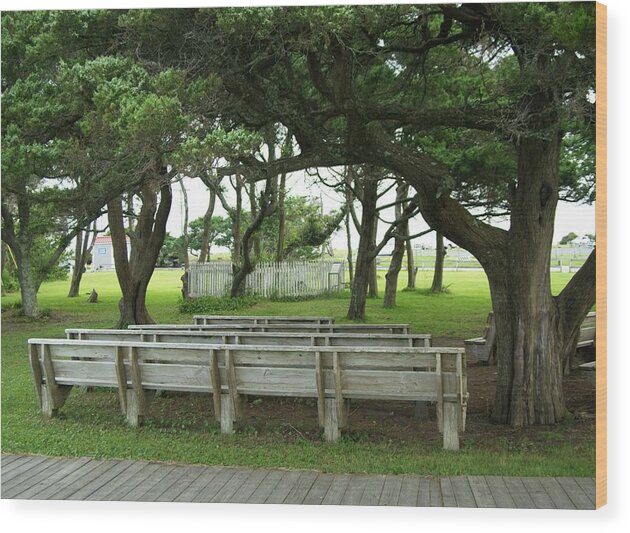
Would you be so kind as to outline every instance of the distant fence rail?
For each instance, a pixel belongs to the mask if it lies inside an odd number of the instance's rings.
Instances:
[[[255,270],[248,275],[244,283],[245,292],[263,297],[290,297],[315,296],[329,292],[341,292],[344,287],[345,265],[344,261],[303,261],[301,262],[269,262],[257,264]],[[229,294],[233,277],[233,264],[229,262],[211,262],[199,264],[190,264],[188,279],[190,297],[211,296],[225,296]]]

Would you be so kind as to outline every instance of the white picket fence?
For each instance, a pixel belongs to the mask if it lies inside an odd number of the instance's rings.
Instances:
[[[245,281],[245,292],[267,298],[272,297],[291,297],[314,296],[329,292],[339,292],[343,290],[345,279],[345,263],[341,261],[303,261],[305,262],[259,263],[253,272],[248,275]],[[189,293],[190,297],[209,296],[225,296],[229,294],[233,276],[233,266],[231,262],[210,262],[201,264],[191,264],[189,270]]]

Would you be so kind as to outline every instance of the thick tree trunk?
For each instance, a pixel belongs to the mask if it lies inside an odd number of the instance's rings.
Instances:
[[[434,268],[434,274],[431,289],[431,293],[438,293],[442,292],[443,286],[443,280],[444,258],[446,254],[443,236],[440,232],[436,232],[436,252]]]
[[[242,179],[238,174],[236,177],[235,183],[236,203],[234,211],[232,232],[233,236],[233,262],[239,262],[242,254],[241,218],[242,212]]]
[[[374,219],[376,216],[376,208],[378,181],[369,179],[365,181],[362,202],[361,229],[359,244],[355,266],[354,280],[352,286],[351,298],[347,318],[354,320],[358,319],[363,320],[365,317],[365,309],[370,272],[371,266],[374,261],[373,255],[375,236],[373,232],[375,228]]]
[[[17,273],[20,286],[21,302],[21,313],[25,316],[35,319],[38,315],[38,299],[37,295],[40,283],[34,277],[31,266],[31,260],[29,252],[20,254]]]
[[[166,225],[172,201],[171,185],[165,181],[167,171],[163,170],[163,182],[160,188],[160,200],[158,208],[157,194],[149,183],[142,188],[142,206],[135,231],[131,236],[131,251],[128,258],[121,197],[108,203],[108,215],[113,247],[116,272],[123,296],[119,302],[120,317],[116,327],[121,328],[131,324],[149,324],[154,322],[146,306],[146,293],[166,232]]]
[[[189,211],[188,194],[182,179],[179,181],[183,199],[184,203],[184,215],[182,237],[182,250],[184,262],[184,267],[186,272],[190,271],[189,270],[189,246],[188,225]]]

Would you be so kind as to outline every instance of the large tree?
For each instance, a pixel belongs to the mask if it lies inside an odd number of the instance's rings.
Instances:
[[[594,5],[579,3],[525,3],[337,8],[218,10],[189,12],[187,37],[170,50],[173,60],[192,53],[199,69],[220,73],[225,97],[225,114],[255,127],[280,121],[293,133],[300,148],[298,155],[259,166],[261,176],[309,167],[364,163],[385,167],[405,179],[417,192],[422,215],[432,228],[475,255],[487,272],[498,328],[497,340],[499,377],[493,420],[517,426],[560,421],[565,410],[562,382],[562,362],[575,347],[580,322],[594,301],[594,254],[557,297],[551,293],[549,262],[556,207],[561,189],[560,159],[570,130],[577,131],[576,116],[588,128],[593,107],[588,96],[594,92]],[[391,132],[404,127],[418,135],[442,127],[492,133],[513,149],[516,173],[508,184],[510,229],[505,230],[478,219],[456,198],[454,170],[422,151],[391,138]],[[138,54],[148,59],[156,53],[147,46],[139,46]],[[162,12],[153,22],[159,26],[165,16]]]

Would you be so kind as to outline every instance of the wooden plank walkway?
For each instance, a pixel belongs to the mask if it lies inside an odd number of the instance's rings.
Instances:
[[[491,476],[453,476],[434,478],[408,474],[402,475],[329,474],[312,471],[269,470],[234,467],[165,464],[154,462],[123,460],[101,460],[86,458],[59,458],[2,454],[1,459],[1,498],[7,499],[118,501],[169,501],[213,503],[263,503],[321,505],[451,507],[477,508],[595,509],[595,482],[593,478],[522,478]]]

